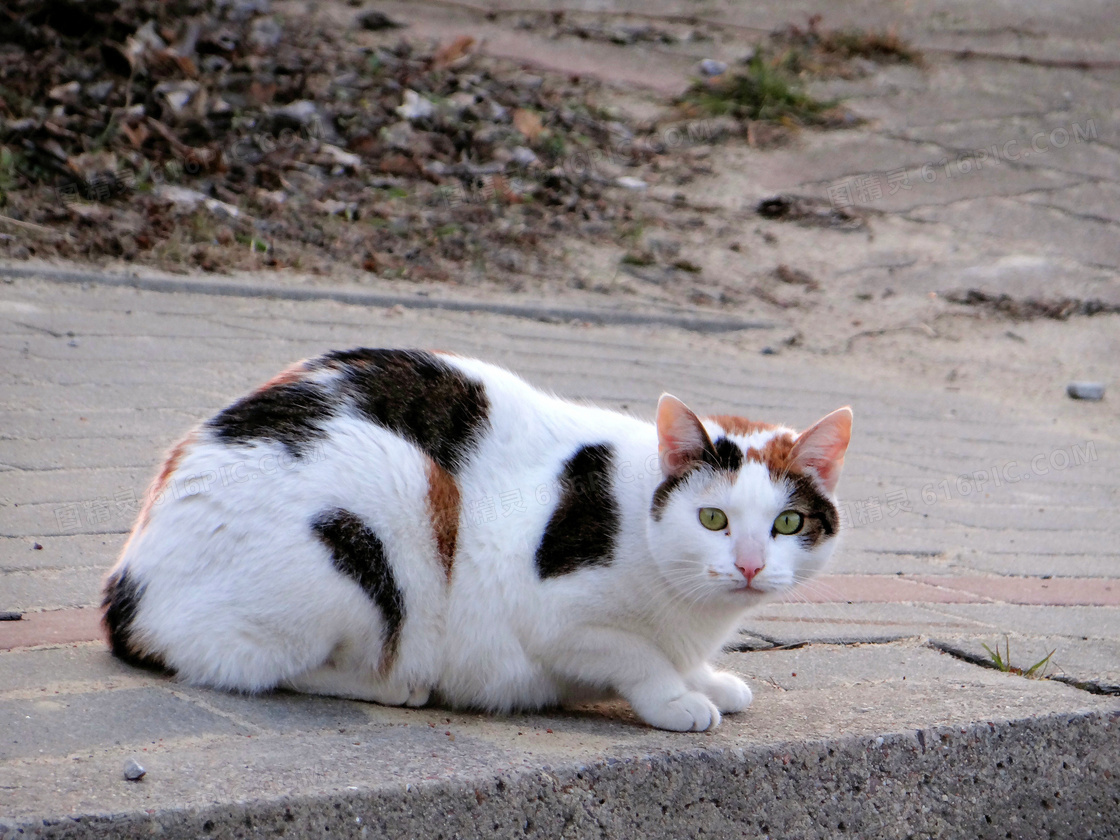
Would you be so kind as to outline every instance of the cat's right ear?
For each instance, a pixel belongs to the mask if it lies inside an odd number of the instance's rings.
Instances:
[[[704,460],[704,453],[712,449],[712,443],[699,418],[682,401],[666,393],[660,397],[656,421],[661,469],[666,478],[677,477]]]

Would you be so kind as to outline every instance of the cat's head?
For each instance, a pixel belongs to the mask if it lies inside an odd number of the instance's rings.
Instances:
[[[662,479],[651,500],[649,528],[651,550],[661,572],[682,597],[698,601],[721,600],[748,606],[763,596],[782,593],[819,570],[835,550],[840,521],[833,497],[851,435],[852,411],[847,407],[836,410],[802,433],[724,415],[702,420],[677,398],[664,394],[658,406],[657,428]]]

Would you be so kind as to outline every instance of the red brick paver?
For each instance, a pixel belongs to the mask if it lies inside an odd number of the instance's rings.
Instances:
[[[913,578],[925,584],[974,594],[985,599],[1020,605],[1084,606],[1120,606],[1120,580],[1105,578],[1057,578],[978,576],[949,577],[931,576]]]
[[[803,584],[789,600],[796,602],[821,603],[970,603],[983,602],[987,599],[965,591],[952,590],[894,575],[825,575]]]
[[[92,607],[25,613],[20,621],[0,621],[0,650],[5,650],[43,645],[91,641],[105,638],[100,622],[101,610]]]

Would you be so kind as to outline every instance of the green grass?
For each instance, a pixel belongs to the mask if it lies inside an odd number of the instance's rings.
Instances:
[[[1052,650],[1047,656],[1025,669],[1013,666],[1011,663],[1009,647],[1009,637],[1005,637],[1005,650],[1001,653],[997,642],[994,650],[986,644],[981,643],[989,655],[992,667],[1003,672],[1015,674],[1023,677],[1040,679],[1046,676],[1046,670],[1056,649]]]
[[[625,265],[630,265],[643,267],[653,265],[655,261],[651,254],[643,252],[636,252],[632,251],[625,254],[621,259],[621,263]]]
[[[0,197],[12,190],[18,179],[18,163],[16,155],[6,146],[0,146]]]
[[[824,112],[833,107],[836,103],[816,99],[804,91],[794,76],[786,69],[784,59],[766,57],[760,49],[744,68],[732,71],[714,79],[694,83],[682,98],[682,102],[696,106],[704,113],[715,116],[730,116],[740,119],[775,121],[792,121],[803,124],[821,123]]]

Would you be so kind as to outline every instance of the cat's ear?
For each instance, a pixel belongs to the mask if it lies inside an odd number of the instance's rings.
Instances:
[[[712,443],[699,418],[682,401],[666,393],[660,397],[656,420],[661,468],[666,477],[674,477],[682,474],[704,459],[705,451],[712,451]]]
[[[843,407],[831,413],[798,436],[790,455],[790,462],[795,469],[815,475],[825,490],[832,495],[839,479],[845,456],[850,440],[853,414],[850,407]]]

